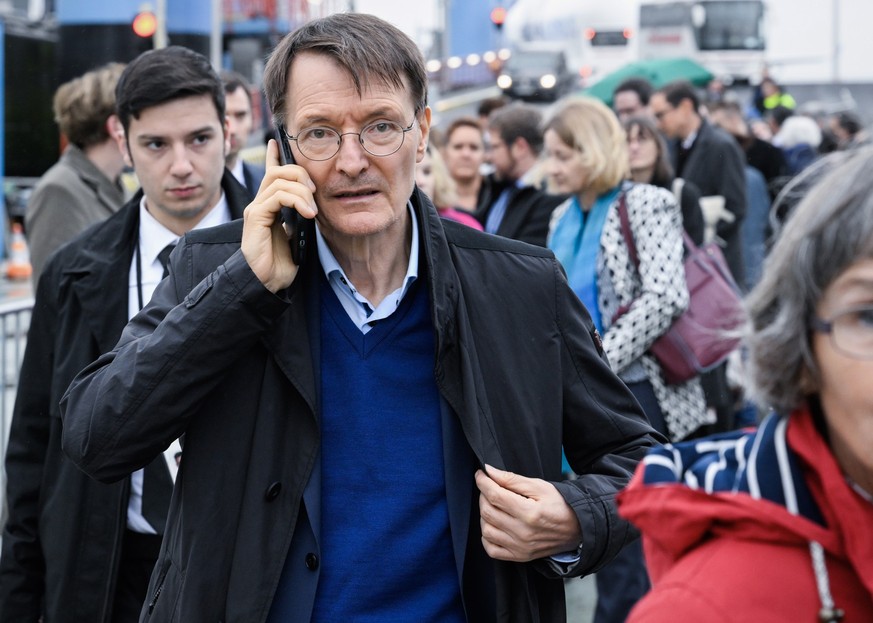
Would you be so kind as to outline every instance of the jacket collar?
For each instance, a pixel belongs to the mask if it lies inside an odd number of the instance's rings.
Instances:
[[[68,280],[79,301],[92,332],[102,352],[112,350],[128,320],[128,308],[127,303],[129,270],[137,239],[139,224],[139,205],[143,194],[140,189],[118,212],[83,236],[78,250],[62,273],[64,282]],[[222,181],[232,219],[241,218],[244,209],[248,202],[244,189],[226,169]]]
[[[483,374],[476,355],[473,332],[466,313],[454,256],[449,244],[442,221],[429,198],[416,188],[411,199],[419,221],[425,271],[429,293],[436,348],[435,378],[441,394],[458,417],[465,435],[480,464],[488,463],[500,469],[504,467],[496,437],[490,406],[484,390]]]
[[[84,184],[90,187],[98,198],[110,208],[110,212],[115,212],[117,207],[123,202],[123,193],[121,187],[116,180],[111,180],[105,176],[77,145],[69,144],[61,156],[61,160],[67,163],[75,172]]]

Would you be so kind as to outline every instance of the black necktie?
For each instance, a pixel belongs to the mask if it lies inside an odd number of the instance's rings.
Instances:
[[[171,476],[163,454],[163,452],[144,468],[142,502],[142,515],[160,536],[164,533],[165,526],[173,485]],[[157,257],[163,268],[162,279],[168,275],[168,258],[177,243],[171,243],[161,250]]]
[[[693,148],[693,144],[687,148],[680,142],[677,146],[677,164],[675,174],[676,177],[681,177],[690,154]]]
[[[175,242],[169,244],[160,251],[157,257],[158,261],[160,262],[163,269],[162,278],[166,278],[169,272],[168,269],[168,263],[169,257],[172,251],[175,248],[176,244]]]

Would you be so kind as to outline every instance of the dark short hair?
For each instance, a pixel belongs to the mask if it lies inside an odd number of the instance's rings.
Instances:
[[[541,127],[543,120],[541,113],[534,107],[521,104],[514,104],[506,107],[499,108],[491,113],[488,119],[488,125],[489,129],[498,133],[502,141],[508,145],[512,145],[516,139],[523,138],[537,155],[541,152],[543,144],[543,135]]]
[[[863,124],[859,116],[853,112],[849,111],[842,111],[834,115],[838,126],[852,136],[858,134],[863,128]]]
[[[450,124],[446,130],[445,135],[445,139],[446,143],[450,142],[452,134],[459,128],[464,127],[470,127],[475,129],[483,135],[483,143],[484,141],[484,132],[478,120],[470,116],[462,116],[454,119]]]
[[[251,107],[252,103],[251,86],[243,75],[235,71],[229,70],[223,70],[220,75],[224,88],[225,95],[229,95],[235,92],[239,89],[242,89],[248,98]]]
[[[696,114],[700,106],[700,99],[694,86],[689,81],[676,81],[669,83],[657,91],[662,94],[671,106],[678,107],[684,99],[690,100]]]
[[[326,17],[308,22],[282,39],[270,56],[264,72],[264,88],[275,122],[284,120],[289,71],[294,60],[301,52],[311,52],[328,56],[347,72],[360,95],[368,84],[377,81],[400,89],[408,88],[416,115],[427,107],[427,74],[421,52],[408,36],[390,23],[371,15],[355,13],[336,13]]]
[[[794,111],[791,109],[781,105],[779,105],[767,111],[765,115],[768,118],[773,120],[780,128],[788,118],[794,116]]]
[[[146,109],[179,99],[193,96],[206,95],[211,97],[219,120],[223,123],[225,116],[225,93],[220,79],[205,56],[181,46],[170,46],[165,48],[146,51],[133,60],[123,72],[116,88],[117,112],[124,129],[128,131],[131,118],[137,118]]]
[[[632,77],[624,80],[613,90],[613,99],[617,93],[624,92],[632,92],[636,93],[642,105],[647,106],[654,91],[652,84],[647,79],[640,77]]]
[[[477,115],[486,117],[496,110],[505,106],[510,102],[503,96],[496,96],[483,99],[477,107]]]

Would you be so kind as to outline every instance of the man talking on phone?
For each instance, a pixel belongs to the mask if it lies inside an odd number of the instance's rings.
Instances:
[[[70,622],[131,623],[138,621],[152,569],[157,560],[173,485],[175,450],[164,452],[175,438],[151,449],[148,460],[104,485],[89,478],[61,453],[62,428],[57,404],[76,372],[115,346],[127,321],[147,303],[162,275],[170,250],[185,232],[239,218],[248,200],[245,189],[224,169],[227,144],[224,87],[205,57],[185,48],[171,47],[142,54],[127,66],[118,80],[115,103],[124,133],[114,137],[128,165],[134,168],[143,189],[113,216],[83,233],[51,256],[38,283],[5,460],[9,517],[3,532],[0,562],[0,623]]]
[[[185,235],[151,303],[128,325],[116,349],[82,371],[63,399],[65,450],[84,471],[107,482],[143,465],[172,439],[185,433],[184,451],[160,557],[151,581],[142,621],[564,621],[563,578],[595,572],[635,535],[617,513],[614,498],[647,448],[659,441],[629,391],[610,370],[587,312],[568,287],[561,268],[549,251],[442,221],[431,202],[414,188],[415,165],[425,152],[431,120],[423,58],[409,37],[373,15],[337,14],[305,24],[278,44],[265,69],[265,91],[297,164],[280,165],[277,144],[268,146],[266,177],[242,222]],[[317,223],[313,247],[299,266],[293,262],[287,233],[279,216],[282,205]],[[561,445],[579,479],[561,481]]]

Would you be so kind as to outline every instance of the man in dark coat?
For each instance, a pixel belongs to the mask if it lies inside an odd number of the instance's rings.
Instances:
[[[113,348],[130,316],[144,304],[161,277],[160,250],[190,229],[240,218],[247,201],[244,190],[223,167],[226,142],[223,88],[206,58],[180,47],[143,55],[128,66],[118,85],[118,107],[126,137],[118,145],[142,182],[142,190],[116,214],[85,232],[54,255],[38,284],[11,428],[6,461],[9,519],[4,528],[0,561],[0,622],[9,623],[45,621],[102,623],[137,621],[160,545],[160,526],[152,525],[142,507],[142,495],[131,495],[138,486],[127,476],[110,485],[97,482],[79,470],[61,451],[62,426],[57,404],[68,384],[79,370]],[[165,448],[155,448],[153,458]]]
[[[226,157],[226,166],[241,184],[245,185],[251,200],[256,196],[265,173],[264,167],[245,161],[241,156],[241,152],[247,145],[254,126],[253,104],[250,85],[241,74],[231,71],[224,71],[221,75],[225,90],[226,98],[226,111],[229,127],[229,147]]]
[[[515,104],[494,110],[488,120],[489,145],[486,158],[495,170],[484,179],[479,194],[476,216],[487,232],[545,247],[549,221],[553,210],[565,200],[566,196],[549,194],[539,187],[539,181],[535,179],[537,161],[543,145],[541,126],[542,118],[538,110],[530,106]]]
[[[649,104],[662,132],[674,141],[674,166],[677,176],[695,184],[701,191],[701,202],[707,227],[721,243],[727,263],[737,284],[745,286],[742,227],[747,211],[747,193],[744,156],[738,144],[731,135],[702,118],[699,112],[700,103],[694,88],[688,82],[673,82],[663,87],[652,96]],[[718,432],[731,429],[738,398],[728,382],[725,363],[701,377],[708,406],[716,410],[718,421],[714,429],[707,432]],[[714,204],[719,210],[707,209]]]
[[[269,144],[265,182],[242,222],[189,234],[171,256],[170,273],[146,308],[129,323],[116,349],[81,372],[63,399],[64,449],[83,470],[103,481],[117,480],[184,432],[185,446],[159,561],[153,574],[143,620],[251,623],[323,620],[565,621],[564,577],[593,572],[634,536],[615,511],[614,496],[627,482],[642,453],[659,440],[624,384],[611,371],[592,323],[550,251],[442,221],[430,201],[414,189],[415,162],[424,157],[430,126],[425,65],[416,45],[398,29],[371,15],[339,13],[307,24],[278,43],[265,69],[265,85],[271,109],[285,124],[296,165],[279,166],[277,145]],[[279,214],[283,205],[318,223],[303,263],[295,264]],[[579,479],[561,481],[561,445]]]
[[[723,197],[723,207],[715,225],[715,234],[723,243],[724,254],[736,282],[740,284],[744,283],[744,274],[742,253],[741,228],[747,207],[744,156],[733,137],[703,119],[699,112],[700,101],[692,85],[685,82],[673,82],[659,89],[650,99],[650,106],[661,130],[668,138],[673,140],[673,164],[676,175],[696,185],[700,189],[703,203],[710,197]],[[704,215],[708,216],[705,204]]]

